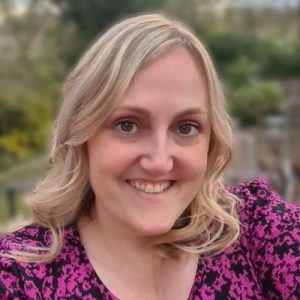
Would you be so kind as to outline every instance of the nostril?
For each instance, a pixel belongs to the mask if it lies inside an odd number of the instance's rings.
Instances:
[[[143,169],[149,173],[150,173],[154,175],[164,175],[169,173],[173,168],[173,161],[171,158],[165,159],[157,158],[145,157],[140,160],[140,164]]]

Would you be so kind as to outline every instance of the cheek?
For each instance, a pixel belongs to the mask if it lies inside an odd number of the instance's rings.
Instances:
[[[200,152],[198,147],[190,151],[181,153],[180,155],[181,159],[179,157],[178,163],[179,176],[183,177],[181,178],[186,178],[186,180],[197,180],[197,181],[202,179],[206,171],[207,167],[207,151],[202,149],[201,148]]]
[[[120,144],[107,139],[91,139],[87,144],[89,163],[90,167],[90,171],[93,175],[97,174],[104,177],[109,174],[116,175],[120,174],[134,162],[136,155],[133,150],[132,146],[120,145]]]

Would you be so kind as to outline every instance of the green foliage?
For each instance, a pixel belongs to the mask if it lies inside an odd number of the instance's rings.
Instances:
[[[113,1],[105,0],[91,0],[87,1],[75,0],[54,0],[52,1],[61,8],[62,12],[63,21],[72,21],[80,32],[88,34],[90,38],[98,34],[100,30],[104,28],[114,20],[122,16],[150,9],[152,9],[162,2],[160,1],[130,0],[131,1],[117,0]]]
[[[205,41],[221,72],[224,72],[225,68],[226,68],[237,60],[241,57],[251,57],[254,51],[255,47],[255,43],[253,43],[253,36],[249,35],[245,35],[233,30],[229,30],[231,31],[213,32],[205,36]]]
[[[0,58],[0,145],[0,170],[8,168],[12,165],[29,159],[44,152],[47,148],[49,143],[50,129],[53,118],[53,113],[57,105],[61,83],[68,69],[82,51],[101,30],[113,21],[125,15],[147,10],[160,6],[163,0],[148,1],[144,0],[121,1],[95,0],[82,1],[78,0],[52,0],[60,9],[60,15],[53,15],[42,7],[47,4],[47,0],[33,0],[29,1],[27,12],[21,17],[15,17],[13,13],[15,7],[13,2],[5,0],[0,7],[5,21],[0,33],[2,38],[11,41],[11,52]]]
[[[229,98],[229,105],[232,112],[234,116],[238,118],[243,126],[251,125],[259,123],[263,118],[269,115],[278,114],[281,112],[282,104],[282,96],[281,91],[278,85],[273,82],[253,80],[252,82],[243,85],[237,86],[233,89]]]
[[[251,83],[257,76],[257,69],[258,69],[257,65],[254,64],[248,61],[250,60],[245,56],[240,56],[234,61],[227,65],[226,66],[223,71],[224,77],[227,84],[229,86],[232,88],[251,84]]]
[[[161,8],[165,0],[154,0],[150,1],[146,0],[90,0],[86,1],[78,0],[51,0],[51,2],[58,6],[61,11],[61,28],[63,29],[62,34],[67,41],[68,39],[70,47],[66,47],[63,55],[66,58],[68,65],[72,65],[79,55],[87,45],[109,25],[122,17],[138,13],[145,12]],[[65,31],[69,31],[67,35]]]
[[[300,49],[296,42],[294,43],[288,43],[279,40],[275,38],[268,37],[261,40],[258,44],[256,48],[256,60],[260,63],[261,67],[261,72],[263,76],[274,78],[283,78],[292,77],[290,78],[300,77],[300,61],[299,57]]]
[[[44,153],[49,144],[50,128],[53,118],[53,112],[57,102],[59,81],[63,73],[62,68],[57,59],[50,58],[46,50],[40,56],[36,56],[34,59],[20,60],[18,65],[12,64],[2,61],[3,72],[0,72],[0,87],[1,91],[0,98],[0,170],[7,168],[16,163],[25,161],[39,154]]]
[[[57,37],[62,34],[56,30],[54,19],[48,12],[43,10],[43,5],[47,2],[43,0],[30,0],[28,4],[28,9],[23,16],[14,16],[13,12],[15,8],[13,2],[4,1],[1,7],[4,19],[0,35],[3,40],[8,41],[9,51],[2,51],[0,58],[0,88],[1,92],[0,97],[0,170],[6,169],[15,164],[26,161],[45,152],[49,145],[50,129],[62,79],[66,72],[66,65],[61,57],[60,46],[57,42]]]
[[[204,37],[206,43],[212,54],[222,74],[225,70],[225,69],[241,57],[246,57],[259,67],[256,73],[271,78],[296,77],[300,77],[300,70],[299,47],[296,42],[288,43],[281,41],[275,36],[261,36],[249,33],[243,34],[237,31],[231,30],[229,31],[215,32],[207,34]]]
[[[255,125],[268,115],[282,113],[283,97],[282,92],[279,86],[276,82],[260,78],[258,74],[259,67],[251,62],[247,57],[243,56],[238,58],[235,62],[229,65],[224,71],[225,80],[228,91],[227,97],[229,104],[229,108],[231,112],[240,122],[242,126]]]
[[[155,10],[165,11],[169,14],[188,22],[206,43],[224,80],[228,94],[229,107],[234,115],[239,118],[244,125],[253,124],[268,114],[279,112],[282,106],[282,97],[279,87],[268,79],[300,77],[300,69],[298,28],[294,29],[298,16],[293,12],[271,11],[261,14],[252,11],[230,10],[221,18],[212,7],[219,1],[195,0],[114,0],[30,0],[28,11],[23,17],[13,17],[14,1],[5,0],[1,2],[3,20],[0,36],[4,42],[6,38],[11,49],[0,52],[7,56],[0,57],[0,170],[8,167],[17,162],[26,160],[45,151],[48,145],[51,123],[56,106],[62,81],[68,70],[86,46],[109,24],[124,16]],[[52,14],[43,9],[43,5],[50,1],[59,8],[59,14]],[[264,26],[268,21],[265,16],[271,20],[272,26]],[[287,27],[279,28],[282,20]]]
[[[50,105],[48,101],[43,101],[36,95],[29,95],[17,93],[13,95],[12,93],[7,97],[0,97],[0,152],[0,169],[7,167],[13,163],[25,160],[39,153],[44,152],[48,144],[49,132],[49,125],[52,119]]]

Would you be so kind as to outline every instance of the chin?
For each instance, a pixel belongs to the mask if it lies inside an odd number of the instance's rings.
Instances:
[[[136,228],[136,231],[139,232],[140,235],[146,237],[150,237],[159,236],[168,233],[172,228],[174,224],[166,223],[162,224],[156,224],[152,226],[150,224],[146,224],[144,227],[143,225]]]

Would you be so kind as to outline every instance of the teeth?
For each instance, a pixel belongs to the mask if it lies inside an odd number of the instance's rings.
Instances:
[[[163,190],[163,186],[161,185],[155,185],[153,191],[154,193],[158,193]]]
[[[171,185],[171,181],[157,184],[145,183],[144,183],[137,181],[129,181],[130,185],[136,189],[142,191],[146,193],[159,193],[164,191]]]
[[[154,186],[150,184],[146,184],[145,192],[148,193],[153,193],[154,189]]]

